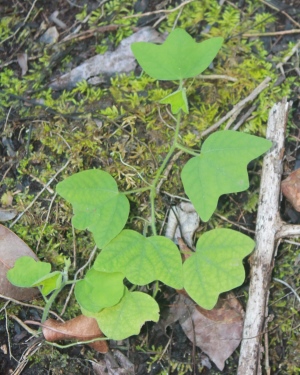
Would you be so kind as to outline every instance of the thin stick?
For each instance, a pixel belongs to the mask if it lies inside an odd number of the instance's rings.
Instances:
[[[201,133],[201,137],[203,137],[211,133],[220,127],[221,123],[222,124],[228,119],[237,111],[242,107],[244,107],[246,103],[253,100],[266,88],[267,88],[271,79],[270,77],[267,77],[264,81],[251,92],[252,93],[235,105],[231,111],[230,111],[218,121],[213,125]]]
[[[68,165],[70,162],[70,160],[68,160],[66,164],[61,168],[58,171],[48,182],[43,188],[36,196],[32,202],[27,206],[23,212],[19,214],[17,218],[10,224],[10,228],[12,228],[19,220],[33,205],[42,194],[48,187],[56,178]]]
[[[300,33],[300,29],[291,29],[293,30],[288,30],[275,32],[271,32],[253,33],[245,33],[241,35],[244,37],[258,37],[263,36],[261,37],[268,36],[280,36],[285,35],[296,34]]]
[[[13,302],[17,304],[31,308],[33,308],[44,311],[44,309],[43,307],[30,304],[22,302],[10,297],[8,297],[4,295],[0,294],[0,298],[5,299],[5,300]],[[59,316],[59,315],[54,312],[50,310],[49,313],[51,313],[53,315],[58,319],[63,322],[65,321]]]

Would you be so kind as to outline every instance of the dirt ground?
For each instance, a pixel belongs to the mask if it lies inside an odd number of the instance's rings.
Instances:
[[[70,256],[76,265],[71,272],[85,264],[93,247],[91,236],[86,233],[76,233],[77,245],[74,245],[74,229],[70,226],[71,210],[50,191],[63,177],[80,170],[100,167],[117,177],[122,187],[139,186],[140,182],[128,163],[148,177],[160,161],[170,137],[170,128],[161,137],[160,126],[168,117],[167,113],[160,114],[155,103],[159,90],[168,90],[170,83],[149,82],[143,87],[137,82],[141,72],[139,68],[121,77],[102,74],[90,75],[88,82],[58,87],[53,84],[62,76],[94,55],[116,50],[121,41],[143,27],[152,27],[163,35],[175,26],[184,28],[198,41],[219,27],[224,30],[225,46],[220,58],[210,66],[209,74],[224,74],[238,78],[239,84],[211,81],[191,82],[190,95],[193,106],[183,125],[183,137],[188,147],[196,147],[199,134],[227,113],[270,74],[272,81],[271,87],[252,101],[242,114],[241,131],[264,136],[268,110],[285,96],[293,102],[287,133],[284,177],[299,167],[300,111],[300,0],[270,1],[258,0],[216,1],[144,0],[132,1],[110,0],[61,0],[46,2],[40,0],[0,1],[0,117],[1,139],[0,192],[2,209],[24,213],[12,228],[41,258],[51,263],[55,269],[60,267],[62,256]],[[158,374],[235,374],[238,365],[239,347],[226,362],[221,372],[203,351],[189,341],[178,321],[165,328],[161,323],[146,323],[140,334],[120,342],[109,341],[110,353],[103,355],[82,344],[64,349],[48,345],[42,340],[33,338],[15,318],[40,321],[41,315],[34,305],[44,305],[42,300],[20,304],[2,299],[0,306],[0,374],[49,375],[70,374]],[[264,349],[270,368],[266,374],[300,374],[300,334],[299,303],[287,289],[273,281],[270,288],[268,340],[264,339]],[[254,236],[261,161],[249,165],[250,191],[219,199],[218,214],[207,224],[201,224],[197,234],[220,225],[235,228]],[[286,281],[300,294],[300,256],[298,239],[281,242],[275,263],[274,276]],[[163,189],[172,195],[160,194],[158,213],[162,229],[170,206],[176,204],[183,191],[178,182],[178,170],[186,159],[179,159]],[[149,212],[148,197],[141,195],[131,201],[132,215],[129,227],[143,232],[143,220]],[[161,288],[157,297],[162,316],[168,315],[168,308],[174,304],[176,293],[169,288]],[[300,224],[300,215],[284,198],[281,204],[282,218],[289,223]],[[234,292],[245,309],[249,282],[248,276],[244,284]],[[63,319],[73,318],[81,312],[73,297]],[[40,39],[48,29],[55,26],[57,33],[55,41],[49,44]],[[67,292],[57,300],[54,310],[60,315],[67,297]],[[61,175],[52,178],[69,160],[70,162]],[[8,228],[16,217],[3,223]],[[102,78],[93,85],[94,76]],[[200,124],[196,130],[191,127],[196,122]],[[250,266],[244,262],[248,273]],[[45,185],[52,179],[53,184]]]

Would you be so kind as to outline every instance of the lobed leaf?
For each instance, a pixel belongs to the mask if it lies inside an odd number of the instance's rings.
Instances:
[[[75,284],[75,296],[81,307],[91,312],[99,312],[101,309],[115,305],[120,301],[124,293],[124,286],[123,282],[124,276],[120,273],[113,273],[99,272],[94,267],[89,270],[85,276],[86,277]]]
[[[226,130],[214,133],[207,138],[203,144],[200,155],[189,160],[182,170],[181,176],[185,191],[187,195],[192,202],[202,221],[208,221],[217,207],[218,200],[221,195],[246,190],[249,186],[249,181],[247,171],[247,164],[268,150],[272,144],[269,140],[262,138],[235,131]]]
[[[118,190],[117,184],[108,172],[94,169],[80,172],[69,177],[58,184],[56,190],[61,196],[72,204],[74,212],[74,216],[72,222],[75,228],[83,230],[87,229],[92,232],[97,246],[101,248],[111,241],[123,228],[128,218],[129,210],[129,202],[125,195],[121,194]]]
[[[125,294],[120,303],[112,307],[106,308],[96,314],[88,314],[96,319],[101,330],[108,338],[115,340],[122,340],[130,336],[139,334],[142,325],[147,321],[152,321],[157,322],[159,318],[159,307],[156,301],[150,296],[141,292],[130,292],[126,291]]]
[[[255,244],[253,240],[244,234],[228,229],[215,229],[203,234],[198,241],[196,247],[196,252],[185,261],[183,265],[184,281],[184,288],[193,300],[202,307],[209,310],[213,308],[217,302],[219,294],[223,292],[228,291],[242,284],[245,277],[245,272],[242,260],[246,256],[253,250]]]
[[[32,287],[37,281],[50,273],[51,267],[50,263],[42,262],[34,260],[32,257],[27,256],[23,256],[15,261],[14,267],[7,271],[7,276],[8,280],[14,285],[21,287]]]
[[[160,99],[160,103],[165,104],[170,104],[171,106],[171,111],[174,115],[178,113],[180,109],[185,113],[189,113],[189,111],[185,88],[182,88],[182,89],[172,93],[166,97],[161,100]]]
[[[96,259],[94,264],[94,268],[99,271],[106,272],[122,272],[128,280],[133,284],[142,285],[148,284],[155,280],[159,280],[172,287],[178,289],[182,288],[182,263],[180,254],[175,244],[168,238],[161,236],[153,236],[147,238],[132,230],[124,230],[107,245],[103,249]]]
[[[221,47],[223,42],[223,38],[219,37],[209,39],[197,44],[194,40],[185,30],[178,28],[171,32],[165,41],[162,45],[158,45],[146,42],[136,42],[131,45],[132,52],[144,71],[150,76],[159,80],[180,80],[197,76],[207,68],[215,57]]]
[[[54,271],[46,275],[35,282],[32,286],[40,286],[41,288],[41,293],[45,296],[49,294],[53,291],[60,288],[62,281],[62,273],[58,271]]]

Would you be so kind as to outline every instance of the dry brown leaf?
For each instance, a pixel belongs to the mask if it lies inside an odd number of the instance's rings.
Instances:
[[[0,225],[0,294],[5,296],[19,300],[30,300],[40,293],[37,288],[22,288],[14,286],[7,280],[6,274],[9,269],[13,267],[16,260],[22,256],[29,256],[37,260],[38,259],[32,250],[15,234],[3,225]]]
[[[283,194],[292,205],[296,211],[300,212],[300,169],[297,169],[289,175],[286,179],[282,181],[281,186],[282,192]]]
[[[165,327],[175,321],[178,320],[188,338],[205,352],[221,371],[224,368],[226,359],[233,353],[240,343],[242,337],[242,333],[244,312],[238,300],[230,292],[225,300],[219,300],[215,308],[211,310],[206,310],[197,305],[181,290],[179,294],[170,310],[170,315],[163,324]]]
[[[62,340],[72,340],[85,341],[92,340],[98,338],[104,337],[103,333],[100,330],[97,321],[93,318],[82,315],[63,323],[53,319],[49,319],[45,321],[42,327],[43,334],[46,340],[52,342]],[[98,341],[87,344],[91,347],[101,353],[107,353],[109,349],[106,340]]]

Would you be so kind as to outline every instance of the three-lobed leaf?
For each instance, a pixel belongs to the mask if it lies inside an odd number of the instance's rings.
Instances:
[[[76,283],[75,290],[75,297],[82,308],[91,312],[99,312],[101,309],[115,305],[120,301],[124,293],[124,286],[123,282],[124,276],[120,273],[114,273],[98,272],[95,268],[91,268],[86,274],[84,279]]]
[[[130,336],[139,334],[142,325],[147,321],[152,321],[157,322],[159,318],[159,307],[156,301],[150,296],[141,292],[130,292],[126,290],[124,296],[117,305],[107,308],[96,314],[92,314],[83,310],[84,315],[91,316],[96,319],[101,330],[108,338],[115,340],[122,340]]]
[[[272,143],[268,140],[236,131],[225,130],[214,133],[207,138],[203,144],[200,155],[189,160],[182,170],[181,176],[185,192],[192,202],[198,214],[203,221],[208,221],[212,215],[216,208],[219,197],[223,194],[238,192],[245,190],[249,187],[249,182],[247,170],[247,166],[250,161],[261,155],[271,147]]]
[[[244,257],[251,253],[255,244],[253,240],[244,234],[228,229],[215,229],[203,234],[198,241],[196,247],[196,252],[185,261],[183,265],[184,281],[184,288],[193,300],[202,307],[209,310],[214,307],[218,299],[219,294],[223,292],[228,291],[240,285],[244,282],[245,272],[242,261]]]
[[[87,229],[92,232],[97,246],[101,248],[111,241],[123,228],[128,218],[129,210],[129,202],[125,195],[120,193],[116,183],[112,176],[107,172],[95,169],[81,172],[74,174],[58,184],[56,190],[61,196],[72,204],[74,213],[72,220],[74,227],[82,230]]]
[[[166,97],[161,100],[160,99],[160,103],[165,104],[170,104],[171,106],[171,110],[173,114],[176,114],[181,110],[186,113],[189,113],[188,103],[186,95],[186,90],[187,89],[183,88],[172,93]]]
[[[132,44],[131,47],[133,53],[138,62],[146,73],[152,77],[161,80],[180,80],[197,76],[207,68],[215,57],[221,47],[223,42],[223,38],[217,37],[206,40],[200,43],[196,43],[192,37],[183,29],[177,28],[171,32],[165,41],[162,45],[158,45],[146,42],[137,42]]]
[[[147,238],[135,231],[131,230],[124,230],[107,245],[103,249],[96,259],[94,264],[94,268],[99,271],[106,272],[122,272],[131,283],[139,285],[144,285],[156,280],[159,280],[172,287],[178,289],[182,288],[182,263],[180,254],[175,244],[168,238],[161,236],[152,236]]]

